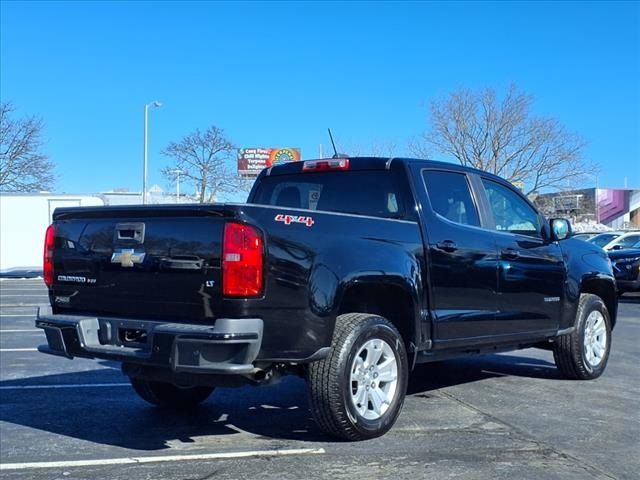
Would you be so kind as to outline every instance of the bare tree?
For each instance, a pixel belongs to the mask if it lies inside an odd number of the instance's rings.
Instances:
[[[215,126],[211,126],[203,132],[198,129],[177,142],[172,142],[162,151],[163,155],[172,158],[174,163],[162,170],[163,175],[170,180],[175,179],[175,171],[179,169],[181,177],[193,186],[200,203],[217,201],[221,194],[235,193],[239,191],[246,192],[250,186],[248,181],[238,176],[234,171],[232,164],[236,147],[225,135],[223,130]]]
[[[392,157],[397,154],[398,148],[397,143],[391,140],[373,140],[371,143],[365,144],[354,142],[349,142],[344,146],[339,147],[339,151],[352,156]]]
[[[34,117],[28,117],[17,119],[11,117],[15,109],[11,103],[0,103],[0,190],[14,192],[29,192],[47,190],[51,189],[55,181],[54,165],[45,154],[41,153],[43,124],[41,119]]]
[[[521,91],[513,84],[500,100],[493,89],[487,88],[478,92],[466,89],[457,90],[444,99],[431,102],[431,129],[412,142],[410,148],[414,154],[424,156],[432,150],[454,157],[463,165],[470,166],[499,175],[515,184],[524,184],[523,191],[527,194],[550,189],[568,188],[595,170],[595,166],[588,163],[583,156],[585,141],[577,135],[570,133],[555,118],[535,117],[530,113],[533,97]]]

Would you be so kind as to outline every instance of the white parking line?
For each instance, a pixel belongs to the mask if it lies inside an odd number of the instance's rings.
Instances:
[[[1,287],[0,285],[0,292],[18,292],[31,291],[46,292],[47,290],[38,286],[25,287],[21,288],[9,288]]]
[[[43,279],[39,278],[29,279],[16,279],[0,278],[0,285],[4,283],[8,285],[15,285],[13,286],[20,285],[18,286],[27,285],[40,285],[45,286]]]
[[[9,297],[16,296],[22,294],[28,296],[46,296],[47,294],[45,290],[44,294],[41,290],[26,291],[22,289],[14,291],[17,293],[10,292],[0,289],[0,298],[4,299],[5,297]]]
[[[0,347],[0,353],[3,352],[36,352],[38,351],[37,348],[17,348],[1,349]]]
[[[327,452],[322,448],[309,448],[307,449],[271,450],[202,454],[162,456],[130,457],[103,459],[70,461],[42,462],[16,463],[0,464],[0,470],[6,471],[11,470],[61,468],[91,466],[118,465],[139,464],[161,462],[172,462],[202,460],[216,460],[231,459],[253,457],[269,457],[322,454]]]
[[[0,334],[3,333],[29,333],[42,332],[42,330],[40,329],[0,329]]]
[[[48,294],[10,294],[8,295],[0,294],[0,297],[6,298],[9,297],[39,297],[48,298]]]
[[[22,385],[0,386],[0,390],[31,390],[54,389],[88,388],[98,388],[121,387],[130,387],[130,383],[95,383],[93,384],[63,384],[55,385],[57,384],[41,385]]]
[[[14,308],[18,308],[37,307],[41,307],[47,305],[47,302],[44,302],[40,303],[18,303],[14,305],[4,305],[0,306],[0,308],[5,308],[9,307]]]

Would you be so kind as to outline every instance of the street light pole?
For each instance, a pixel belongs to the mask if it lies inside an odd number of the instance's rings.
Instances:
[[[147,145],[148,139],[148,106],[149,105],[145,104],[144,109],[144,149],[143,172],[142,199],[142,204],[146,204],[146,194],[147,172],[147,165],[148,149]]]
[[[149,103],[144,106],[144,138],[143,145],[144,151],[143,174],[142,199],[142,203],[146,205],[147,197],[147,183],[148,161],[148,113],[149,107],[158,108],[163,105],[158,101],[153,102]]]

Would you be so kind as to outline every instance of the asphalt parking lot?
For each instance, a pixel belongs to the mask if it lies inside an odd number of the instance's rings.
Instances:
[[[293,377],[269,387],[217,390],[202,407],[185,414],[151,408],[135,395],[115,363],[78,359],[71,361],[38,353],[35,347],[45,342],[43,333],[33,327],[37,305],[47,303],[46,289],[40,280],[0,280],[0,476],[4,479],[223,479],[374,478],[413,479],[417,478],[620,479],[638,478],[640,467],[640,296],[623,297],[607,372],[597,381],[581,382],[559,380],[550,352],[531,350],[423,365],[413,375],[403,413],[392,431],[380,439],[354,443],[338,442],[321,435],[307,411],[304,383]]]

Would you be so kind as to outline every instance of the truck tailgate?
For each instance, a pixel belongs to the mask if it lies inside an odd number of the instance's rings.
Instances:
[[[168,207],[117,209],[71,209],[57,210],[55,217],[54,283],[50,291],[52,303],[59,313],[86,313],[150,319],[195,320],[215,317],[214,306],[221,297],[221,249],[225,218],[223,206],[209,206],[208,210],[196,209],[191,210]]]

